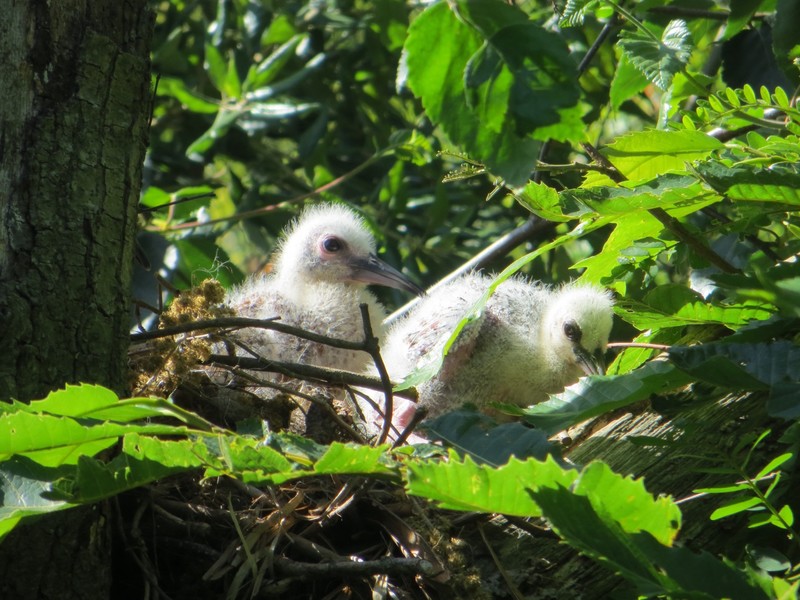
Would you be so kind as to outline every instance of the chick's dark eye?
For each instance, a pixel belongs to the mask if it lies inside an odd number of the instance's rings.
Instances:
[[[343,243],[339,238],[335,237],[327,237],[322,241],[322,245],[323,249],[327,252],[334,253],[339,252],[343,247]]]
[[[564,333],[567,338],[571,341],[575,343],[579,343],[581,339],[582,333],[579,325],[575,321],[571,320],[564,323],[563,328]]]

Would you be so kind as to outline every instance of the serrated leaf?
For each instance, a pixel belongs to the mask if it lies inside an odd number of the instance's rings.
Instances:
[[[648,532],[626,533],[622,525],[604,511],[603,498],[598,495],[586,496],[571,493],[567,490],[541,487],[530,492],[558,535],[566,542],[613,571],[619,573],[636,586],[640,595],[650,597],[656,596],[706,598],[766,599],[766,595],[740,572],[707,553],[696,554],[685,548],[664,546]]]
[[[558,123],[560,116],[559,111],[576,105],[580,93],[576,84],[575,67],[563,39],[529,21],[523,13],[515,8],[485,0],[470,2],[440,3],[430,6],[412,22],[404,48],[404,61],[409,87],[421,99],[427,115],[443,129],[449,138],[491,171],[513,185],[524,185],[534,167],[539,145],[530,136],[534,129]]]
[[[70,491],[71,495],[70,500],[74,502],[89,503],[101,500],[152,482],[167,476],[185,472],[199,468],[203,463],[200,457],[203,452],[203,443],[189,440],[164,440],[133,434],[124,437],[121,453],[109,462],[105,462],[86,456],[80,457]]]
[[[712,343],[689,347],[672,347],[669,352],[670,360],[680,368],[698,379],[720,386],[744,389],[763,390],[780,383],[796,383],[800,372],[800,348],[786,340],[767,344]]]
[[[136,433],[156,435],[184,435],[192,431],[185,427],[153,424],[135,425],[104,422],[85,425],[71,418],[43,414],[18,413],[0,415],[0,460],[6,459],[12,455],[19,454],[35,457],[38,462],[52,466],[65,462],[71,463],[75,457],[76,453],[87,452],[86,448],[91,448],[93,454],[115,442],[126,433]]]
[[[775,313],[761,303],[747,302],[739,304],[721,305],[704,301],[700,295],[688,288],[678,285],[665,285],[658,287],[647,295],[642,302],[629,300],[621,301],[614,310],[619,316],[640,330],[657,329],[703,324],[720,324],[734,330],[751,322],[770,318]]]
[[[574,205],[583,206],[598,214],[619,217],[635,212],[659,208],[667,210],[677,207],[686,208],[693,207],[697,210],[721,200],[720,196],[703,187],[694,177],[675,174],[668,174],[659,176],[643,184],[634,184],[626,182],[615,186],[597,186],[567,190],[559,193],[560,203],[569,207]]]
[[[407,490],[410,494],[431,499],[440,507],[453,510],[486,512],[520,516],[539,516],[541,512],[537,505],[525,491],[525,487],[537,485],[570,486],[578,476],[578,471],[562,468],[551,457],[542,462],[532,459],[523,462],[513,458],[506,465],[495,468],[483,465],[478,465],[467,456],[460,462],[453,456],[449,462],[407,461]]]
[[[614,473],[609,466],[601,462],[593,462],[584,469],[573,488],[573,494],[587,496],[596,510],[604,517],[612,519],[627,533],[637,533],[646,531],[661,543],[668,546],[673,543],[681,525],[681,512],[677,505],[668,497],[653,497],[645,488],[643,478],[635,479]]]
[[[682,71],[688,61],[691,51],[691,35],[684,21],[676,19],[669,22],[662,33],[660,41],[654,34],[638,30],[624,31],[620,34],[619,45],[630,62],[645,75],[647,79],[661,89],[666,91],[669,87],[675,74]]]
[[[629,133],[617,139],[601,151],[625,177],[631,180],[649,180],[672,171],[684,173],[687,162],[707,158],[712,152],[725,148],[722,143],[706,134],[698,131],[669,131],[651,130],[640,132]]]
[[[559,194],[551,187],[541,183],[535,182],[529,182],[523,189],[515,192],[514,197],[520,204],[535,214],[543,218],[551,221],[560,222],[572,220],[574,217],[563,214],[559,199]]]
[[[332,474],[387,475],[394,475],[395,471],[388,465],[387,455],[388,445],[374,447],[334,442],[329,447],[327,451],[314,466],[314,473],[319,475]]]
[[[567,387],[562,394],[552,395],[549,400],[517,411],[525,420],[551,435],[587,419],[633,403],[646,398],[653,394],[663,393],[687,384],[692,380],[679,372],[665,361],[653,361],[636,370],[622,375],[593,376],[580,379],[577,383]]]
[[[576,27],[582,25],[586,14],[593,6],[597,4],[596,0],[567,0],[561,12],[561,17],[559,21],[559,26],[564,27]]]

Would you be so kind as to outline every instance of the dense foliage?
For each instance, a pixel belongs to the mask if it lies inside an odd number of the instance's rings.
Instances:
[[[416,5],[403,2],[256,2],[248,0],[165,1],[157,3],[152,140],[142,201],[142,242],[156,271],[181,289],[212,276],[229,286],[262,267],[279,231],[307,199],[322,198],[357,206],[381,236],[386,258],[422,284],[431,285],[507,235],[506,255],[490,254],[479,264],[500,271],[496,285],[518,271],[554,283],[578,276],[616,291],[618,321],[613,338],[645,344],[619,352],[606,375],[586,378],[549,401],[515,413],[536,430],[514,423],[489,429],[474,412],[447,414],[429,427],[451,446],[449,452],[336,443],[325,447],[288,434],[225,430],[162,398],[121,399],[94,386],[71,387],[37,403],[0,405],[0,536],[29,516],[100,500],[175,474],[201,472],[208,478],[224,475],[250,485],[277,485],[313,476],[356,476],[388,482],[448,509],[544,518],[561,540],[620,574],[631,592],[643,596],[769,598],[796,595],[800,544],[793,501],[800,411],[800,268],[794,258],[800,248],[800,119],[795,92],[800,82],[800,2],[791,0],[715,3],[575,1],[548,3],[459,0]],[[724,482],[696,493],[721,496],[711,521],[748,513],[738,527],[768,532],[720,557],[679,546],[682,510],[672,497],[650,495],[636,473],[615,473],[601,460],[573,469],[546,438],[592,417],[685,388],[700,394],[753,393],[773,419],[773,430],[752,430],[704,465]],[[153,306],[161,300],[152,277],[143,276],[136,289]],[[528,218],[540,224],[520,240],[512,233]],[[640,444],[670,444],[671,439],[640,440]]]

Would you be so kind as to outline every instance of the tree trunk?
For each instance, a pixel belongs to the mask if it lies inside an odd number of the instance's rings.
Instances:
[[[146,0],[0,0],[4,26],[0,41],[0,307],[0,399],[36,399],[68,383],[93,381],[124,393],[133,247],[142,165],[147,143],[150,99],[149,44],[153,27]],[[110,526],[99,507],[85,507],[44,517],[30,526],[18,528],[0,543],[0,598],[108,598],[110,587]]]
[[[1,0],[5,26],[0,42],[0,123],[0,333],[0,398],[33,399],[73,381],[98,382],[124,392],[133,244],[142,165],[147,141],[149,110],[149,46],[151,23],[145,0],[64,0],[60,2]]]

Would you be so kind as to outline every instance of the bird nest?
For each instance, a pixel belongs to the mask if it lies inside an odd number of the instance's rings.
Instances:
[[[131,554],[143,573],[143,586],[168,598],[376,598],[489,597],[473,562],[472,546],[459,537],[465,524],[455,524],[449,515],[405,494],[401,488],[375,479],[331,476],[308,478],[277,486],[257,487],[229,478],[202,479],[198,476],[167,479],[128,495],[119,504],[120,522],[132,524],[122,532],[123,548]],[[258,360],[243,361],[254,370],[215,359],[214,353],[238,321],[219,305],[225,293],[217,282],[208,281],[178,297],[161,316],[157,333],[140,334],[131,352],[132,387],[138,395],[170,396],[175,402],[218,425],[230,428],[241,418],[265,424],[270,431],[290,431],[324,444],[334,440],[366,442],[347,385],[330,385],[320,373],[303,365],[286,366],[284,375],[262,379]],[[290,377],[297,368],[307,379]]]

